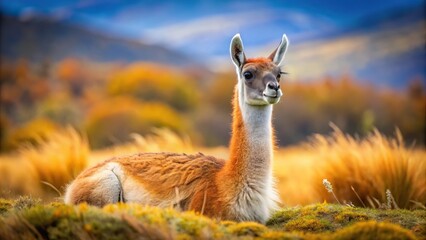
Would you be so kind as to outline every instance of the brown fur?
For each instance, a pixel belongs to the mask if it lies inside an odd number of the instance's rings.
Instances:
[[[92,190],[96,187],[96,183],[89,178],[110,162],[118,163],[126,174],[137,181],[151,196],[159,201],[163,199],[172,199],[176,197],[176,187],[180,195],[185,196],[178,205],[184,210],[195,210],[209,216],[224,219],[233,219],[226,207],[237,192],[245,167],[244,156],[246,149],[246,137],[241,112],[238,105],[237,91],[236,90],[233,102],[234,107],[233,116],[233,133],[230,145],[231,151],[230,159],[226,162],[223,160],[201,154],[190,155],[171,153],[144,153],[123,157],[119,157],[104,161],[82,172],[75,180],[72,188],[71,203],[75,204],[86,202],[93,205],[102,206],[108,203]]]
[[[271,58],[268,58],[260,57],[258,58],[248,58],[245,63],[247,64],[248,63],[270,63],[272,62]]]
[[[189,197],[183,201],[188,204],[181,206],[184,210],[191,209],[201,211],[201,205],[193,202],[191,197],[196,194],[204,195],[204,191],[206,191],[214,180],[214,175],[224,166],[224,161],[210,156],[205,156],[201,154],[191,155],[168,153],[150,153],[136,155],[126,158],[118,159],[118,163],[122,166],[127,174],[134,177],[153,197],[160,199],[168,199],[176,197],[176,187],[180,195]],[[191,205],[197,205],[197,209],[188,207]]]
[[[272,62],[258,62],[256,63],[252,62],[248,62],[250,63],[245,63],[245,65],[243,67],[243,71],[247,70],[248,69],[252,69],[256,72],[268,71],[269,72],[279,72],[280,70],[279,68],[275,66]]]

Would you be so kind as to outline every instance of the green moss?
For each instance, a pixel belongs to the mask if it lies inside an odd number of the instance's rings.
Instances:
[[[185,233],[190,235],[194,237],[201,238],[209,237],[214,235],[214,232],[218,231],[217,225],[215,224],[209,219],[203,216],[197,215],[191,212],[187,212],[182,214],[179,218],[175,218],[170,221],[174,226],[179,233]]]
[[[282,225],[282,223],[285,223],[294,218],[299,217],[300,214],[299,211],[300,208],[288,208],[275,212],[267,222],[266,225],[271,226],[278,225]]]
[[[226,221],[221,221],[220,224],[221,225],[225,227],[233,226],[233,225],[237,224],[237,223],[233,221],[225,220]]]
[[[13,208],[19,210],[27,208],[30,208],[37,205],[41,203],[41,200],[39,199],[34,198],[27,196],[21,196],[13,202]]]
[[[91,209],[84,214],[80,214],[80,219],[82,220],[75,223],[78,224],[78,228],[84,229],[83,233],[88,233],[86,234],[92,236],[98,239],[124,239],[137,233],[132,227],[131,227],[127,221],[123,220],[124,213],[121,218],[117,216],[106,214],[100,211],[94,211]]]
[[[307,233],[315,233],[323,230],[335,231],[360,221],[374,220],[378,222],[388,222],[396,224],[410,230],[418,236],[422,238],[426,237],[425,229],[426,223],[426,210],[402,210],[398,209],[394,210],[370,209],[364,208],[357,208],[340,205],[330,204],[315,204],[302,207],[292,208],[285,208],[273,214],[266,225],[274,230],[281,229],[300,231]]]
[[[332,235],[332,238],[337,239],[345,240],[346,239],[354,239],[373,240],[379,239],[409,240],[413,240],[417,238],[408,230],[401,227],[397,225],[389,223],[380,223],[373,221],[369,221],[367,222],[363,222],[357,223],[349,227],[343,229],[339,231]]]
[[[5,209],[6,213],[0,215],[0,239],[138,239],[142,238],[155,239],[233,239],[237,238],[250,239],[355,239],[392,239],[396,238],[407,239],[413,239],[415,234],[421,239],[425,239],[425,220],[426,211],[422,210],[411,211],[403,210],[381,210],[357,208],[327,204],[319,204],[302,207],[282,209],[273,215],[266,226],[258,223],[250,222],[216,221],[192,212],[180,212],[173,209],[163,209],[135,204],[115,204],[106,206],[102,209],[84,204],[73,206],[57,203],[42,205],[28,198],[23,198],[13,201],[0,199],[0,209]],[[361,222],[366,220],[376,220],[368,222]],[[385,221],[392,223],[381,223]]]
[[[300,213],[302,216],[309,215],[313,215],[318,216],[318,217],[327,215],[334,214],[340,211],[344,207],[340,205],[336,205],[324,203],[320,204],[309,205],[302,208],[300,208]]]
[[[365,213],[364,213],[357,211],[349,210],[345,210],[338,213],[336,214],[334,218],[334,220],[338,223],[346,225],[347,224],[352,222],[365,221],[370,219],[370,217]]]
[[[309,239],[309,237],[296,233],[285,232],[275,231],[268,231],[261,235],[260,239],[266,239],[271,240],[275,239],[284,240],[296,240]],[[318,236],[317,240],[319,238]]]
[[[308,216],[310,217],[299,218],[293,219],[284,224],[283,226],[285,230],[290,231],[312,232],[316,233],[321,232],[328,231],[333,229],[332,226],[331,222],[328,221],[324,219],[319,219],[312,216]]]
[[[228,227],[229,232],[234,235],[239,236],[249,236],[258,237],[268,230],[265,226],[258,223],[252,222],[241,222],[234,225]]]
[[[402,227],[410,229],[422,224],[422,225],[426,225],[426,210],[414,210],[412,211],[403,209],[387,210],[383,210],[373,209],[369,211],[374,215],[374,220],[381,221],[385,221],[401,225]]]
[[[2,199],[0,197],[0,215],[2,215],[9,211],[13,206],[13,202],[12,200]]]

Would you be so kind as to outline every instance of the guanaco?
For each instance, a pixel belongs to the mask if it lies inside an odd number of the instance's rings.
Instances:
[[[279,45],[267,58],[246,58],[241,37],[237,33],[231,40],[230,51],[231,57],[236,69],[238,80],[234,90],[232,135],[230,143],[230,155],[227,161],[199,153],[191,155],[174,153],[143,153],[127,156],[115,157],[97,164],[85,170],[67,187],[65,195],[65,202],[69,204],[75,204],[86,202],[91,205],[102,206],[109,203],[126,202],[132,202],[163,207],[175,206],[183,210],[192,210],[213,218],[241,221],[255,221],[263,223],[270,217],[271,212],[277,209],[279,199],[274,187],[274,182],[272,174],[272,165],[274,141],[271,119],[273,110],[272,105],[278,103],[282,95],[280,84],[281,71],[280,66],[284,58],[289,43],[287,38],[284,34]]]

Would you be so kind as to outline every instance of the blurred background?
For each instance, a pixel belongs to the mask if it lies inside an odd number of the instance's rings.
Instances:
[[[280,146],[293,145],[305,140],[314,133],[329,134],[332,122],[344,132],[362,137],[375,128],[385,135],[392,135],[397,127],[408,143],[423,148],[425,143],[426,99],[425,8],[423,0],[349,1],[292,1],[122,1],[114,0],[46,1],[15,0],[0,2],[1,10],[1,107],[0,120],[2,152],[9,152],[69,125],[88,136],[90,148],[97,149],[119,144],[129,141],[131,133],[148,134],[155,128],[166,127],[181,136],[187,136],[198,146],[226,146],[230,138],[231,110],[230,100],[236,80],[235,71],[228,52],[230,40],[234,34],[241,33],[248,57],[267,56],[278,45],[283,33],[287,34],[290,44],[283,68],[288,73],[282,83],[284,95],[281,102],[275,107],[274,123]]]

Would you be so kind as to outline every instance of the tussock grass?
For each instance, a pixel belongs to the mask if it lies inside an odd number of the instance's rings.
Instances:
[[[322,198],[329,202],[335,202],[334,197],[321,185],[322,179],[328,179],[333,186],[334,192],[339,200],[359,206],[365,205],[375,208],[382,207],[416,208],[426,204],[426,151],[405,147],[403,139],[399,131],[396,131],[395,138],[386,138],[376,130],[364,139],[357,139],[347,135],[335,127],[332,135],[328,137],[317,134],[311,142],[311,151],[317,155],[317,170],[313,179],[316,185],[316,189]],[[388,196],[385,195],[388,189]]]
[[[343,203],[351,202],[358,206],[362,206],[361,200],[368,207],[380,207],[424,208],[426,195],[425,170],[426,151],[405,147],[402,138],[399,134],[394,138],[386,138],[376,131],[367,138],[362,140],[345,135],[336,128],[331,136],[317,135],[310,143],[277,150],[274,156],[274,175],[277,181],[276,185],[284,206],[305,205],[324,201],[337,202],[332,195],[325,190],[321,183],[325,177],[333,184],[336,197]],[[227,160],[229,153],[227,147],[209,148],[197,146],[187,137],[181,137],[169,129],[154,129],[151,134],[145,135],[132,134],[133,141],[126,144],[95,151],[90,150],[86,140],[74,130],[68,129],[52,134],[50,138],[40,139],[35,146],[26,146],[13,155],[0,155],[0,197],[13,198],[22,195],[28,195],[41,198],[47,202],[60,195],[55,189],[63,192],[65,185],[87,166],[112,157],[141,152],[155,152],[164,151],[192,153],[198,151]],[[391,198],[386,197],[387,188],[391,194]],[[388,203],[389,198],[394,202]]]
[[[92,163],[104,160],[116,156],[134,154],[142,152],[170,152],[193,153],[195,148],[193,144],[188,136],[180,136],[171,130],[166,128],[153,128],[150,134],[142,135],[135,133],[130,135],[132,141],[129,142],[122,145],[116,145],[102,150],[92,151],[90,155],[90,162]]]
[[[418,230],[425,224],[425,211],[419,210],[411,212],[407,210],[388,210],[353,208],[339,205],[319,204],[296,208],[286,208],[276,213],[266,225],[250,222],[217,221],[192,212],[179,212],[173,209],[162,209],[154,207],[134,204],[120,204],[108,205],[101,209],[83,204],[76,206],[71,206],[60,203],[53,203],[46,205],[26,205],[22,208],[14,208],[15,203],[0,199],[0,209],[7,209],[0,213],[0,239],[146,239],[289,239],[409,239],[424,238],[426,233]],[[312,228],[307,226],[316,224],[312,221],[314,216],[321,221],[328,221],[327,227]],[[343,222],[335,220],[342,215],[348,215],[349,211],[351,216],[355,213],[361,217],[349,218]],[[392,217],[395,212],[399,215],[399,219]],[[368,215],[368,222],[364,217]]]
[[[40,140],[40,148],[32,147],[28,147],[21,149],[20,156],[31,163],[40,180],[51,184],[57,188],[60,188],[66,184],[85,168],[88,162],[89,148],[86,140],[79,135],[74,129],[69,128],[62,132],[52,134],[47,140]]]
[[[86,139],[79,134],[72,127],[52,134],[45,138],[37,138],[37,145],[28,145],[24,146],[14,155],[2,160],[0,166],[0,174],[1,178],[0,185],[2,189],[1,195],[5,196],[9,195],[13,196],[25,194],[47,198],[58,197],[57,189],[61,190],[86,167],[89,159],[89,148]],[[8,188],[10,192],[6,192]]]
[[[131,135],[133,141],[128,144],[121,146],[117,148],[118,152],[128,151],[137,152],[194,152],[194,147],[191,141],[188,136],[181,137],[174,132],[169,129],[165,128],[153,128],[152,133],[144,136],[135,133]]]

